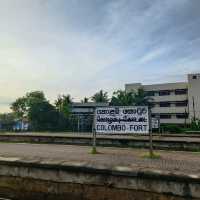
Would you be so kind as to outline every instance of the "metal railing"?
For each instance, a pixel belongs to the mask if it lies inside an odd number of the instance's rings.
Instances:
[[[93,116],[95,115],[91,114],[71,114],[69,118],[69,128],[68,132],[69,131],[76,133],[92,132]]]

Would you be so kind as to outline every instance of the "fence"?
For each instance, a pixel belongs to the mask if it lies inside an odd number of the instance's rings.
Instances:
[[[92,132],[93,116],[95,115],[91,114],[72,114],[71,116],[70,114],[69,121],[69,131],[78,133],[83,132]]]

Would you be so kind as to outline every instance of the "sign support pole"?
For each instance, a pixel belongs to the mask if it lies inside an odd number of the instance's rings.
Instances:
[[[78,125],[77,123],[78,129],[77,127],[79,133],[80,131],[80,116],[78,114]]]
[[[149,113],[149,152],[151,159],[153,156],[153,140],[152,131],[152,127],[151,122],[152,124],[151,119],[151,111],[148,107]]]
[[[94,127],[93,132],[93,153],[96,153],[96,131]]]
[[[95,121],[95,117],[96,117],[95,113],[95,109],[94,108],[93,117],[93,122],[92,129],[93,139],[92,146],[93,144],[92,148],[92,152],[90,153],[95,154],[97,153],[96,146],[96,136]]]
[[[160,123],[160,114],[158,119],[159,121],[159,134],[161,134],[161,130]]]

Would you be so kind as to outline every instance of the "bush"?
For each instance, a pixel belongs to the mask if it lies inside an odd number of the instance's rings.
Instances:
[[[196,121],[193,120],[190,126],[191,130],[198,131],[200,131],[200,120],[196,120]]]
[[[165,132],[172,133],[182,133],[182,129],[179,125],[173,124],[167,124],[165,125],[161,125],[161,129]]]

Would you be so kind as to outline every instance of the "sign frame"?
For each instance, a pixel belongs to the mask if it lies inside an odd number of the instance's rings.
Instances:
[[[105,107],[96,107],[94,110],[94,127],[97,134],[106,134],[111,135],[116,134],[120,135],[133,134],[143,134],[141,135],[149,134],[151,127],[150,119],[149,115],[150,109],[146,106],[109,106]],[[108,111],[109,112],[113,111],[118,109],[118,112],[122,111],[126,111],[127,112],[132,110],[133,111],[137,111],[138,113],[138,110],[142,111],[142,109],[145,109],[146,113],[141,116],[140,115],[142,114],[135,113],[131,113],[123,114],[119,115],[119,113],[117,114],[102,114],[106,118],[101,118],[101,120],[105,120],[109,120],[109,116],[111,121],[115,119],[116,120],[120,120],[120,122],[111,122],[112,125],[107,125],[109,126],[107,127],[113,130],[109,130],[106,127],[106,129],[98,131],[97,126],[104,126],[104,127],[101,128],[105,128],[106,124],[107,123],[108,124],[108,121],[106,122],[105,121],[101,123],[97,121],[98,113],[97,115],[98,108],[99,110],[103,109]],[[140,121],[132,121],[134,122],[129,121],[128,124],[122,121],[127,120],[122,117],[127,117],[127,115],[130,115],[130,119],[129,117],[126,122],[134,118]],[[118,128],[117,126],[123,126],[125,130],[126,131],[120,130],[114,130]],[[129,132],[128,129],[124,127],[127,126],[132,126],[130,127],[129,128]],[[142,128],[146,128],[143,132]],[[135,127],[138,126],[138,127],[136,131]],[[112,116],[116,118],[114,118],[110,117]],[[142,121],[142,120],[146,120],[147,121]],[[101,116],[101,114],[98,115]],[[116,117],[117,115],[118,119]]]

